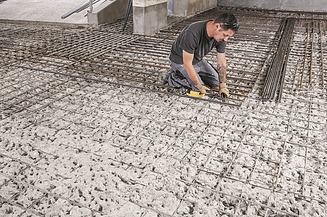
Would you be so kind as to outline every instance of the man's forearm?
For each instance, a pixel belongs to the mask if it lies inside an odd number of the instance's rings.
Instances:
[[[226,83],[226,66],[224,66],[220,64],[218,64],[217,69],[220,83]]]
[[[226,83],[226,68],[227,64],[226,57],[224,53],[218,53],[217,56],[217,69],[219,78],[219,82],[222,83]]]
[[[190,65],[184,65],[184,69],[185,68],[188,75],[190,79],[194,84],[194,85],[198,85],[199,83],[199,81],[193,66],[192,65],[188,66]]]
[[[187,53],[187,52],[183,50],[183,64],[186,71],[190,79],[194,84],[194,85],[198,85],[200,83],[194,68],[192,64],[193,58],[194,58],[194,54]]]

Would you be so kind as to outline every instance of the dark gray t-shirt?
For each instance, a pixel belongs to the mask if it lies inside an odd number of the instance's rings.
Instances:
[[[226,42],[224,41],[217,42],[214,38],[210,38],[207,33],[206,29],[206,25],[208,21],[200,21],[191,24],[185,27],[177,38],[174,42],[171,49],[170,60],[175,63],[179,64],[183,64],[182,53],[183,49],[184,50],[189,53],[194,54],[193,65],[197,63],[202,60],[205,55],[208,54],[215,46],[218,53],[225,53]]]

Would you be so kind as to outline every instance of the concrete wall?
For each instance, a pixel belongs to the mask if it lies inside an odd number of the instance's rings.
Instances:
[[[168,16],[167,7],[167,2],[146,6],[138,6],[134,4],[133,9],[133,32],[136,34],[147,35],[151,35],[155,33],[160,29],[166,26],[167,24],[167,14]]]
[[[172,1],[173,7],[172,5],[173,14],[177,15],[186,16],[193,15],[199,12],[200,12],[216,7],[217,3],[217,0],[174,0]]]
[[[218,5],[221,6],[226,6],[245,7],[249,8],[268,9],[275,10],[296,11],[319,12],[327,12],[327,0],[244,0],[240,1],[230,0],[218,0]]]
[[[99,24],[110,23],[114,22],[118,19],[124,17],[126,12],[128,1],[129,0],[110,0],[112,1],[107,1],[95,8],[94,9],[92,13],[88,13],[88,23],[91,24]]]

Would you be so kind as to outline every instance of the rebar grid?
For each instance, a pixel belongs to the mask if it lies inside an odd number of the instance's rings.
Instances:
[[[287,195],[295,191],[276,184],[265,183],[267,176],[271,173],[271,169],[266,169],[266,171],[254,169],[263,165],[257,162],[267,162],[267,165],[272,164],[285,163],[282,157],[278,159],[278,153],[282,155],[285,151],[278,151],[278,146],[275,146],[277,154],[266,156],[263,154],[265,149],[271,149],[268,141],[267,146],[261,145],[264,140],[270,140],[276,143],[281,143],[280,147],[284,150],[286,149],[285,143],[290,144],[288,139],[284,140],[280,139],[278,135],[273,133],[269,136],[265,136],[264,133],[257,134],[253,133],[263,127],[251,124],[251,119],[256,118],[263,120],[269,120],[272,116],[280,117],[280,114],[275,114],[273,110],[269,112],[264,111],[252,117],[245,115],[240,117],[241,120],[237,121],[239,114],[235,111],[231,113],[226,109],[224,117],[226,117],[219,120],[215,119],[197,123],[200,125],[209,123],[207,133],[197,131],[197,126],[189,125],[200,115],[190,114],[192,116],[185,116],[185,120],[179,119],[179,126],[172,125],[164,122],[164,116],[162,120],[158,120],[151,115],[147,116],[136,108],[129,107],[130,102],[123,101],[124,96],[113,94],[94,105],[88,103],[99,97],[91,82],[82,89],[78,88],[71,97],[67,96],[59,103],[50,107],[52,109],[44,108],[43,117],[38,117],[39,121],[34,123],[38,127],[34,129],[30,126],[26,128],[31,133],[35,132],[40,141],[58,137],[67,138],[55,142],[59,144],[66,144],[66,148],[80,150],[77,152],[85,152],[94,154],[94,156],[102,156],[101,152],[107,148],[99,143],[109,141],[112,145],[111,149],[118,150],[125,155],[136,154],[143,157],[138,161],[128,161],[128,158],[110,160],[110,162],[123,163],[130,168],[132,175],[136,170],[139,175],[143,169],[148,167],[152,168],[152,175],[161,177],[165,173],[162,171],[172,167],[164,167],[156,162],[146,161],[145,155],[150,159],[156,155],[163,157],[166,156],[169,160],[166,162],[182,162],[187,165],[190,169],[194,168],[199,174],[191,179],[176,178],[175,182],[180,183],[180,185],[189,186],[187,193],[183,194],[180,199],[181,203],[175,212],[176,216],[185,204],[194,201],[195,195],[191,196],[189,192],[193,189],[202,189],[209,198],[213,199],[220,195],[219,201],[221,201],[220,208],[216,208],[217,211],[231,215],[233,212],[235,216],[243,213],[257,215],[261,213],[268,216],[273,213],[294,216],[298,215],[289,211],[282,211],[278,208],[274,208],[270,205],[276,200],[272,200],[271,204],[265,202],[265,198],[261,203],[257,199],[249,198],[247,188],[241,190],[241,195],[235,195],[235,193],[226,193],[226,190],[231,188],[222,183],[233,181],[240,184],[242,183],[250,189],[260,189],[260,196],[264,190],[270,191],[273,185],[280,191],[280,187]],[[160,144],[155,138],[159,136],[158,132],[154,127],[158,125],[161,129],[160,137],[167,138],[179,137],[187,139],[192,142],[187,149],[187,142],[179,143],[173,140],[160,150],[153,150],[153,143]],[[201,180],[200,173],[204,173],[211,176],[217,176],[225,180],[218,185],[211,187],[204,183],[209,180]],[[132,184],[144,189],[146,184],[141,181],[136,181],[131,177],[126,177],[126,174],[118,176],[127,186]],[[80,205],[77,201],[50,191],[50,193],[43,190],[44,194],[64,200],[71,201],[71,204]],[[97,120],[102,119],[96,114],[103,109],[103,117],[109,121],[106,125],[96,124]],[[72,134],[69,138],[70,131],[75,132],[73,126],[80,126],[79,129],[83,129],[82,133],[77,137]],[[271,121],[267,123],[261,122],[266,125],[266,130],[277,130],[275,122]],[[253,177],[254,170],[262,174],[266,173],[265,177],[260,178],[258,183]],[[233,204],[236,200],[240,204],[246,204],[243,209],[237,211]],[[34,150],[38,149],[42,150],[44,146],[49,146],[49,144],[36,143],[33,147]],[[145,204],[139,201],[132,199],[130,202],[145,208]],[[237,170],[238,165],[250,170],[253,174]],[[94,144],[91,149],[84,149],[83,144],[90,142]],[[226,161],[226,167],[221,167],[220,173],[215,166]],[[244,148],[249,146],[258,147],[255,152]],[[209,112],[199,107],[199,113],[204,115]],[[286,113],[290,110],[287,109],[278,111],[285,114],[285,119],[289,118]],[[199,156],[209,156],[201,165],[202,160],[193,161],[196,159],[204,159]],[[322,201],[318,198],[312,198],[305,196],[306,200]],[[79,139],[79,143],[66,143],[75,139]],[[244,161],[240,160],[240,156],[247,156],[248,160]],[[217,129],[229,129],[224,133],[220,133]],[[63,180],[70,177],[66,173],[66,177],[62,175],[60,176]],[[63,168],[57,168],[58,173],[66,170]],[[12,177],[7,177],[12,180],[24,184],[21,182]],[[168,114],[174,109],[181,108],[176,105],[176,108],[172,107]],[[202,133],[206,133],[202,138],[197,136]],[[138,123],[139,118],[142,118],[143,124]],[[217,147],[216,144],[222,146],[226,145],[226,148]],[[292,176],[288,176],[287,179],[294,180]],[[110,103],[112,106],[108,107],[105,102]],[[172,151],[171,147],[176,147],[175,151]],[[112,135],[108,137],[105,136],[106,133]],[[213,159],[215,159],[218,164],[214,164]],[[219,185],[223,189],[216,189]],[[55,115],[51,110],[57,111]],[[35,189],[34,185],[28,186]],[[31,117],[35,114],[27,114]],[[249,165],[242,163],[247,161]],[[76,169],[80,165],[77,162]],[[115,100],[116,96],[121,99]],[[216,140],[215,136],[221,138]],[[106,89],[104,84],[101,87]],[[108,127],[109,126],[115,126],[116,128]],[[298,145],[298,142],[291,145]],[[273,175],[279,174],[276,171]],[[154,101],[152,105],[157,105]],[[187,108],[187,103],[183,110]],[[59,158],[54,155],[54,159]],[[213,191],[216,196],[212,196]],[[311,113],[309,110],[306,115]],[[56,118],[49,121],[52,117]],[[138,111],[136,114],[132,111]],[[89,116],[93,114],[94,118]],[[94,131],[96,133],[91,137]],[[185,153],[181,155],[184,149]],[[258,141],[255,137],[260,138]],[[236,186],[235,182],[232,186]],[[276,159],[271,159],[275,156]],[[116,92],[120,90],[113,90]],[[178,129],[175,131],[171,129]],[[180,147],[182,144],[184,148]]]
[[[171,22],[172,26],[160,32],[155,36],[151,37],[136,36],[107,31],[105,27],[93,30],[82,28],[77,28],[70,31],[65,30],[59,33],[59,37],[54,37],[55,32],[46,33],[47,39],[42,41],[39,34],[46,28],[25,31],[26,27],[19,27],[15,30],[5,29],[4,36],[11,37],[15,34],[19,35],[19,40],[24,41],[10,54],[13,59],[30,61],[36,66],[38,61],[42,64],[51,65],[59,65],[60,69],[68,69],[90,73],[99,74],[112,77],[117,83],[152,89],[156,91],[171,92],[180,95],[180,91],[175,91],[166,87],[162,87],[158,82],[158,78],[161,73],[165,73],[169,68],[169,63],[168,56],[170,51],[170,47],[178,32],[189,23],[202,19],[208,19],[215,14],[213,10],[178,23]],[[224,100],[219,98],[207,98],[203,100],[232,105],[240,106],[251,90],[254,83],[258,77],[258,73],[253,73],[259,71],[265,61],[270,49],[269,45],[269,41],[273,40],[273,34],[274,30],[271,28],[261,27],[261,38],[247,31],[253,29],[253,23],[244,21],[244,34],[241,29],[239,34],[235,39],[230,42],[231,45],[228,53],[239,53],[239,55],[231,57],[230,63],[235,59],[239,59],[237,66],[227,69],[232,72],[228,78],[231,92],[231,98]],[[253,56],[244,57],[241,53],[253,50]],[[4,44],[3,50],[10,50],[8,45]],[[209,61],[213,62],[215,58],[211,53]],[[257,23],[263,22],[263,20],[257,19]],[[244,70],[243,65],[250,66]],[[247,44],[237,44],[241,41]],[[242,71],[237,69],[242,67]],[[3,56],[8,55],[5,52]],[[20,35],[20,31],[24,32]],[[55,60],[55,64],[51,63]]]
[[[277,95],[276,100],[279,102],[281,98],[283,87],[284,78],[288,60],[290,43],[292,39],[292,35],[294,27],[295,21],[294,19],[287,19],[282,22],[276,36],[276,41],[278,41],[278,45],[274,55],[273,60],[267,72],[262,92],[262,98],[265,100],[273,100]]]
[[[324,36],[322,32],[322,25],[325,25],[326,22],[320,21],[309,21],[302,21],[302,28],[299,28],[299,30],[294,36],[294,41],[291,46],[291,49],[289,57],[290,59],[288,63],[292,65],[291,69],[298,68],[293,72],[292,76],[294,76],[292,82],[288,81],[287,87],[284,89],[287,91],[306,91],[311,88],[318,88],[317,91],[320,92],[324,89],[324,61],[325,63],[324,54],[324,48],[323,44]],[[292,84],[292,87],[289,85]]]
[[[50,215],[60,206],[64,215],[121,215],[117,210],[129,210],[131,216],[190,216],[194,215],[221,216],[275,216],[324,216],[326,207],[326,171],[323,159],[326,159],[326,99],[311,92],[299,91],[294,95],[294,84],[298,84],[299,76],[286,72],[283,98],[280,104],[261,103],[257,95],[251,94],[243,99],[245,103],[236,108],[204,101],[200,103],[174,95],[169,95],[162,90],[150,93],[151,85],[145,86],[141,83],[143,75],[147,81],[156,82],[154,74],[159,74],[167,68],[166,56],[170,48],[163,42],[172,40],[168,31],[164,39],[159,36],[146,37],[133,41],[128,45],[140,51],[140,53],[128,51],[128,47],[118,46],[111,51],[88,59],[76,60],[75,57],[84,57],[80,51],[76,53],[65,51],[65,58],[57,54],[43,57],[44,48],[37,53],[22,52],[19,56],[14,53],[12,59],[1,72],[1,105],[11,109],[1,110],[0,129],[1,135],[0,170],[1,211],[18,216],[34,215],[39,216]],[[267,60],[278,25],[260,27],[270,42],[269,46],[251,30],[254,26],[246,25],[251,33],[231,40],[228,58],[231,84],[240,95],[258,91],[262,86],[263,67],[267,67]],[[304,44],[300,39],[305,37],[305,29],[296,27],[296,33],[287,68],[300,70],[297,64],[302,61]],[[118,87],[119,82],[143,88]],[[313,67],[313,84],[316,84],[316,71]],[[132,64],[132,69],[124,69],[125,63]],[[91,36],[83,33],[83,37],[93,40]],[[138,82],[128,81],[129,76]],[[317,94],[324,93],[318,87]],[[127,54],[127,58],[122,58],[122,54]],[[245,38],[246,43],[238,42]]]

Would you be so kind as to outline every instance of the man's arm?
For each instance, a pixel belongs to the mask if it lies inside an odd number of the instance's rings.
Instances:
[[[226,68],[227,66],[225,53],[217,53],[217,69],[220,83],[226,83]]]
[[[195,86],[199,84],[200,83],[193,66],[192,63],[194,56],[194,55],[187,52],[183,50],[183,63],[184,67],[186,70],[189,77],[194,84]]]
[[[218,53],[217,56],[217,67],[220,84],[219,87],[219,92],[221,96],[221,97],[225,98],[229,97],[229,90],[227,89],[226,80],[227,82],[226,75],[226,70],[227,66],[225,53]]]
[[[193,62],[194,55],[187,52],[183,50],[183,65],[189,77],[194,84],[195,87],[199,90],[201,94],[206,94],[207,92],[205,91],[209,90],[209,88],[201,84],[198,78],[197,73],[196,73],[192,64],[192,60]]]

